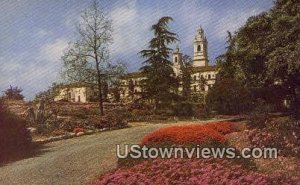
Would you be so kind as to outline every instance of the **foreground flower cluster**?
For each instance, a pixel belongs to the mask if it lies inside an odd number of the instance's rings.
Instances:
[[[221,159],[216,160],[210,159],[170,159],[166,160],[160,159],[156,159],[152,161],[146,161],[130,168],[122,168],[104,176],[99,180],[93,183],[94,185],[111,184],[122,184],[126,185],[135,184],[153,184],[157,185],[164,184],[197,184],[201,185],[212,184],[230,184],[234,185],[245,184],[255,184],[259,185],[272,184],[289,184],[291,185],[300,183],[299,179],[293,179],[278,175],[268,176],[243,169],[240,165],[237,165],[227,160]]]
[[[176,184],[188,184],[201,185],[214,184],[218,185],[229,184],[233,185],[246,184],[255,184],[259,185],[272,184],[279,184],[300,185],[300,179],[284,175],[276,174],[268,175],[248,170],[237,164],[237,161],[224,159],[195,159],[197,158],[189,159],[185,158],[159,159],[149,160],[141,162],[127,168],[123,167],[103,176],[98,180],[94,182],[95,185],[110,184],[143,184],[147,185]],[[181,126],[175,126],[162,128],[144,137],[141,143],[143,145],[154,146],[160,146],[165,144],[186,146],[208,144],[207,147],[215,147],[214,143],[226,144],[225,135],[237,131],[235,124],[228,122],[216,122],[203,125],[198,124]]]
[[[236,131],[234,124],[229,122],[214,122],[216,123],[211,123],[203,125],[195,124],[194,125],[176,126],[162,128],[144,137],[141,143],[143,145],[150,145],[167,144],[184,145],[201,144],[205,144],[209,142],[220,143],[224,143],[225,141],[224,135],[232,132]]]
[[[283,155],[287,156],[292,155],[300,157],[300,150],[299,141],[295,140],[297,139],[293,133],[290,134],[289,137],[283,135],[283,134],[276,132],[271,132],[266,129],[253,129],[251,130],[245,132],[245,133],[249,140],[252,146],[253,147],[257,147],[261,148],[270,147],[278,148],[280,153]]]

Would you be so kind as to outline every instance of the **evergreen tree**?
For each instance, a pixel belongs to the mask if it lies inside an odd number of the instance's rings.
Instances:
[[[154,33],[154,38],[151,39],[149,43],[148,49],[140,51],[141,56],[146,59],[144,62],[145,65],[141,68],[142,72],[146,77],[142,82],[144,86],[145,94],[146,98],[153,101],[155,111],[160,103],[164,103],[172,101],[175,98],[178,85],[174,72],[171,65],[172,65],[171,61],[169,60],[169,56],[172,50],[168,45],[178,40],[176,34],[169,31],[168,23],[173,20],[171,17],[162,17],[156,24],[152,25],[152,29]]]
[[[185,54],[182,58],[182,60],[180,62],[181,77],[182,89],[182,96],[185,100],[189,100],[191,95],[191,74],[192,60],[190,56],[186,55]]]

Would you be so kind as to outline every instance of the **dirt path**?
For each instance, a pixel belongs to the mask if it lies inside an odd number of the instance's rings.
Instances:
[[[111,131],[84,136],[77,138],[59,141],[46,144],[39,155],[12,163],[9,164],[0,168],[0,184],[3,185],[21,184],[40,185],[49,184],[53,185],[80,184],[85,184],[90,182],[104,173],[117,167],[116,146],[118,144],[134,144],[139,142],[143,136],[159,128],[171,125],[169,124],[140,124],[133,124],[132,127],[124,129]],[[184,122],[173,123],[176,124],[184,124]]]

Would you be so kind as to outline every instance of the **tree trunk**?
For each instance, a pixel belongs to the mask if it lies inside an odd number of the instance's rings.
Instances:
[[[98,97],[99,103],[100,115],[103,116],[104,114],[103,104],[102,89],[101,78],[101,74],[99,64],[97,53],[95,51],[96,64],[97,74],[98,90]]]
[[[98,78],[98,93],[99,103],[100,115],[103,116],[104,115],[103,104],[102,92],[102,88],[101,79],[99,75]]]

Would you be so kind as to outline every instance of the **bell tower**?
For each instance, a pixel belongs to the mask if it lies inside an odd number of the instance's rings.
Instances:
[[[195,67],[200,67],[207,66],[208,64],[207,46],[207,40],[204,34],[204,30],[200,27],[197,31],[196,35],[194,39],[194,48],[193,65]]]
[[[181,54],[178,46],[177,46],[173,53],[173,70],[176,76],[177,76],[181,73],[180,68],[180,63],[182,59],[182,52]]]

